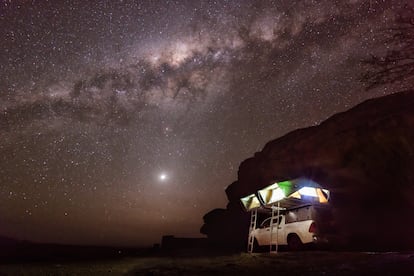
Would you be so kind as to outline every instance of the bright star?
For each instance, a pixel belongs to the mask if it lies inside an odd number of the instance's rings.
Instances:
[[[167,175],[164,173],[163,173],[159,175],[159,179],[162,181],[165,181],[167,179]]]

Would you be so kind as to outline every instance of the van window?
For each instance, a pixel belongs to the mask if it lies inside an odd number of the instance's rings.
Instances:
[[[266,228],[270,227],[270,224],[271,218],[267,218],[267,219],[263,221],[260,227],[262,228]],[[279,220],[277,217],[273,219],[273,224],[274,226],[278,225],[278,221],[280,220],[280,221],[282,220],[282,216],[279,216]]]
[[[262,222],[261,227],[261,228],[265,228],[270,227],[270,218],[266,219],[266,220]]]
[[[282,220],[282,216],[279,216],[279,218],[274,218],[273,221],[274,226],[275,225],[279,224],[279,220],[280,222]]]

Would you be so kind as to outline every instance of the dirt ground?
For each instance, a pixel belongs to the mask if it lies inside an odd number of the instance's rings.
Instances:
[[[370,275],[414,275],[414,252],[344,252],[312,251],[310,252],[281,252],[276,254],[262,253],[248,254],[244,253],[221,256],[202,256],[192,257],[192,252],[186,252],[172,256],[144,257],[128,257],[115,260],[80,262],[19,263],[9,264],[0,264],[0,275],[262,275]]]

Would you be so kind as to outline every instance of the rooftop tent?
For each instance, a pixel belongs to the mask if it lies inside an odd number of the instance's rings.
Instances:
[[[304,204],[313,203],[318,203],[323,204],[328,202],[329,198],[329,191],[323,188],[317,183],[312,180],[305,178],[299,178],[297,179],[280,182],[273,183],[273,184],[258,191],[258,195],[259,199],[263,206],[270,206],[276,203],[276,202],[280,202],[280,206],[284,208],[289,208]]]
[[[290,194],[288,198],[292,198],[301,199],[307,201],[312,201],[315,203],[326,203],[328,202],[330,193],[327,189],[323,189],[320,185],[312,180],[305,178],[299,178],[297,179],[292,181],[294,184],[294,188],[296,191]]]
[[[249,195],[240,199],[242,204],[246,211],[249,211],[260,207],[261,206],[260,202],[258,198],[255,194],[250,194],[252,195]]]
[[[264,188],[258,191],[258,195],[261,203],[263,204],[261,205],[270,205],[284,199],[288,195],[293,191],[293,185],[291,181],[285,181],[283,182],[276,182],[271,185]]]

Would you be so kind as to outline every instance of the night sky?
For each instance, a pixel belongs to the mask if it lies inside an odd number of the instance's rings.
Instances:
[[[239,163],[261,149],[265,143],[295,129],[315,125],[336,113],[345,110],[366,99],[395,92],[384,87],[367,91],[359,80],[365,69],[360,61],[375,53],[383,53],[387,47],[381,38],[382,31],[392,26],[395,17],[408,1],[361,1],[357,0],[293,1],[231,1],[92,1],[0,0],[0,235],[36,241],[78,244],[129,245],[150,245],[166,234],[181,236],[198,236],[204,214],[214,208],[227,206],[224,188],[236,180]]]

